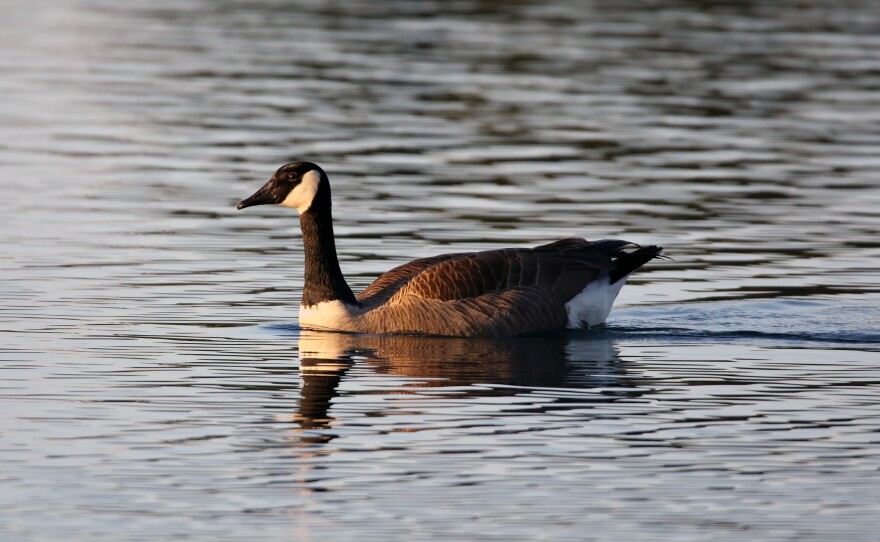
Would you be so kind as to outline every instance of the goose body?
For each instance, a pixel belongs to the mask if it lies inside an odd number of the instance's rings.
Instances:
[[[590,327],[604,322],[619,291],[631,273],[660,254],[662,248],[654,246],[643,247],[621,240],[588,241],[578,238],[569,238],[533,248],[512,248],[475,252],[447,254],[415,260],[386,272],[357,296],[351,291],[339,268],[332,225],[330,186],[326,173],[317,165],[307,162],[295,162],[281,167],[261,189],[238,205],[238,209],[261,204],[274,204],[295,208],[299,213],[305,252],[305,280],[300,310],[300,325],[305,328],[384,334],[411,334],[502,337],[557,329]]]

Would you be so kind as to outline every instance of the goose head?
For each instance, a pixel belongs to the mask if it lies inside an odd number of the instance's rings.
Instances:
[[[329,201],[329,182],[326,174],[318,165],[308,162],[292,162],[279,168],[265,185],[252,195],[238,203],[238,210],[257,205],[272,204],[293,208],[301,214],[312,208],[316,201],[325,197]]]

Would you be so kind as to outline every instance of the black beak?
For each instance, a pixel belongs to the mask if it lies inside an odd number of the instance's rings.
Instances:
[[[270,181],[255,193],[249,197],[241,201],[237,206],[238,210],[257,205],[272,204],[278,203],[277,195],[274,192],[274,183]]]

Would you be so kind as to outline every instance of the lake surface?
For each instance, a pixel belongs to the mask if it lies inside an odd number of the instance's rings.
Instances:
[[[880,510],[880,21],[874,2],[498,2],[362,2],[38,0],[0,4],[0,171],[4,201],[0,224],[0,538],[6,542],[49,540],[875,540]],[[295,320],[304,266],[296,216],[281,208],[234,209],[283,163],[295,159],[315,160],[331,174],[341,265],[356,292],[386,269],[417,257],[453,251],[540,244],[571,235],[661,244],[675,261],[651,263],[630,279],[604,329],[502,341],[351,336],[301,331]]]

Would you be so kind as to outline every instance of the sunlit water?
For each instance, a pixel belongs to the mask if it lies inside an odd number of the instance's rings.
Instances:
[[[0,4],[0,171],[3,194],[0,255],[0,538],[5,541],[46,540],[875,540],[880,507],[880,24],[873,2],[689,2],[297,2],[49,0]],[[301,331],[295,323],[303,259],[295,215],[277,208],[233,209],[281,164],[295,158],[320,162],[331,175],[341,264],[356,291],[396,263],[453,250],[532,245],[565,236],[616,237],[665,246],[673,262],[653,262],[630,280],[604,330],[498,341],[363,337]]]

